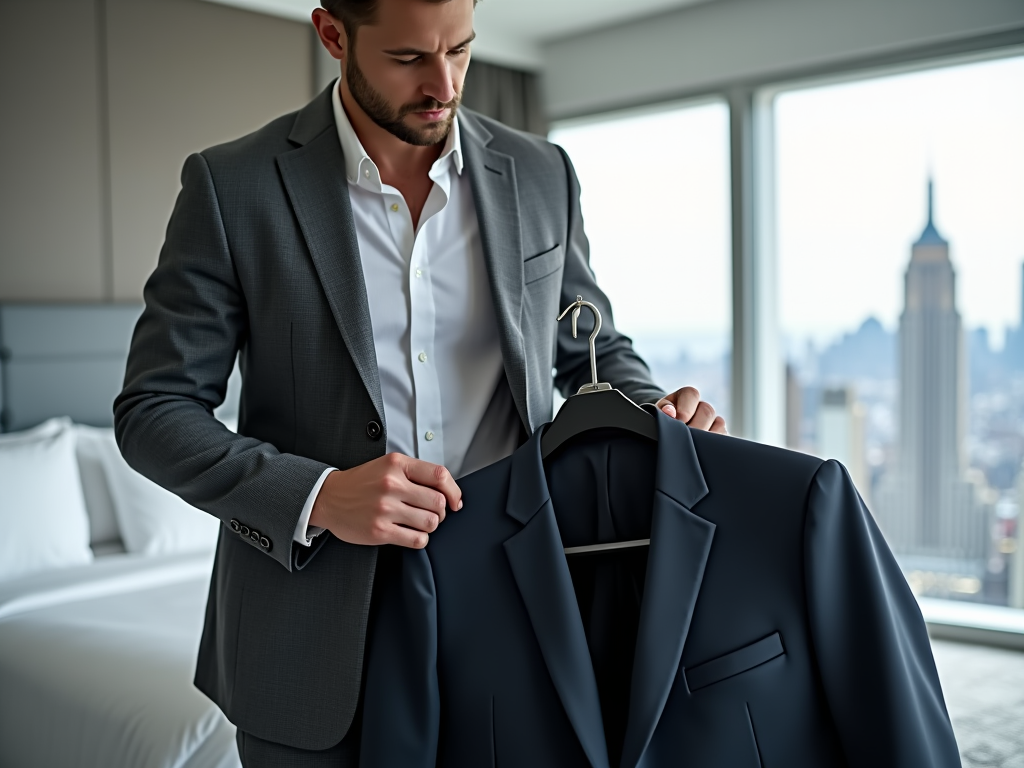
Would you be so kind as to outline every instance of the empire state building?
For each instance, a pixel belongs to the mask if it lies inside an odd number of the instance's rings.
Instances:
[[[927,225],[912,247],[910,261],[905,275],[905,302],[899,329],[899,429],[896,467],[883,481],[878,506],[879,522],[894,550],[901,554],[977,560],[985,556],[984,516],[975,500],[974,486],[965,480],[965,442],[967,382],[964,337],[955,299],[956,277],[949,255],[949,244],[938,232],[933,221],[933,188],[929,181]]]

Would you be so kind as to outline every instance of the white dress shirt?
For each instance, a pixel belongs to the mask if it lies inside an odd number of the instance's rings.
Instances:
[[[333,108],[342,150],[369,308],[386,423],[386,449],[446,466],[456,478],[510,455],[517,445],[520,423],[505,380],[492,294],[489,286],[476,210],[468,177],[464,174],[458,119],[454,119],[443,149],[428,173],[433,184],[415,228],[405,199],[399,189],[382,183],[377,166],[367,154],[350,123],[336,86],[333,93]],[[307,497],[293,538],[306,546],[323,530],[308,524],[313,504],[328,474],[335,469],[327,469]]]

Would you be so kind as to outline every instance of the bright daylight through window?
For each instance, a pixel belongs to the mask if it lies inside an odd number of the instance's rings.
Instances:
[[[583,215],[591,249],[591,265],[603,290],[610,296],[617,328],[629,337],[651,367],[655,380],[668,391],[690,384],[728,420],[731,321],[728,126],[728,107],[719,101],[557,125],[548,138],[566,149],[581,181]]]
[[[963,64],[848,83],[781,92],[775,102],[777,246],[780,319],[787,355],[787,442],[793,447],[844,461],[918,595],[1024,607],[1024,547],[1020,547],[1019,520],[1024,498],[1024,263],[1024,56]]]

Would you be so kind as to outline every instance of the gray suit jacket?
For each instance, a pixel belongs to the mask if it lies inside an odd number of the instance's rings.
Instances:
[[[345,175],[328,88],[299,112],[282,117],[250,135],[189,157],[158,265],[145,287],[146,308],[134,332],[123,391],[114,402],[116,436],[125,458],[136,470],[222,521],[195,681],[238,727],[259,737],[305,749],[323,749],[340,741],[349,729],[359,698],[365,633],[378,549],[351,545],[324,533],[309,549],[291,542],[300,511],[316,480],[328,466],[347,469],[384,455],[386,430],[367,300]],[[600,375],[638,402],[653,402],[663,394],[626,338],[615,331],[610,307],[590,271],[576,176],[563,150],[464,109],[460,114],[464,157],[476,204],[508,385],[527,433],[550,419],[553,384],[568,394],[590,379],[586,340],[573,340],[567,323],[555,324],[558,311],[580,294],[598,306],[606,319],[596,345]],[[237,352],[242,374],[239,432],[231,433],[211,416],[221,402]]]

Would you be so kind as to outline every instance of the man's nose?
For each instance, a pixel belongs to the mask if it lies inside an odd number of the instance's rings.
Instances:
[[[422,87],[424,94],[443,104],[450,102],[455,97],[456,93],[452,79],[452,74],[446,56],[432,62],[427,72],[427,78]]]

